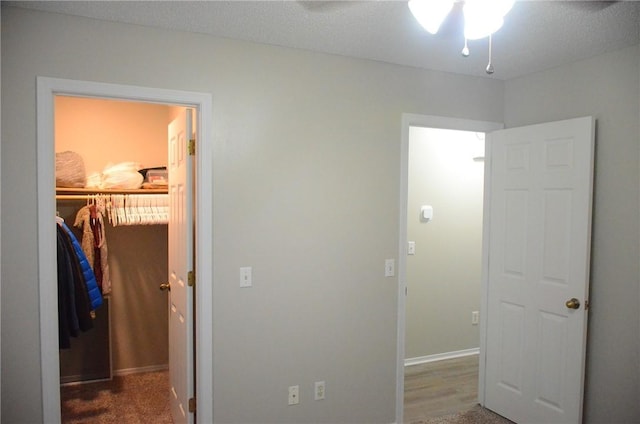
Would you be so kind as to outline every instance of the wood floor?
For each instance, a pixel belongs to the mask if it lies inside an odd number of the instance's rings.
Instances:
[[[477,393],[479,361],[478,355],[470,356],[405,367],[404,419],[405,423],[419,422],[428,418],[439,417],[471,409],[477,404]]]

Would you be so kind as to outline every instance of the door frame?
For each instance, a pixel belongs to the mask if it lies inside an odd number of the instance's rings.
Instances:
[[[397,347],[396,388],[396,423],[402,423],[404,412],[404,381],[406,325],[406,291],[407,287],[406,274],[407,248],[408,241],[407,226],[409,143],[410,126],[480,132],[489,132],[505,128],[503,123],[437,116],[403,113],[401,120],[400,190],[399,209],[400,213],[399,228],[398,264]],[[480,319],[480,363],[479,388],[483,387],[484,375],[484,338],[486,333],[485,320]],[[487,304],[487,285],[483,275],[481,286],[481,310],[486,310]],[[487,195],[490,182],[488,178],[488,169],[489,161],[485,160],[484,182],[485,186],[483,200],[487,204]],[[479,389],[479,399],[483,404],[484,393]],[[483,220],[483,234],[486,234],[487,221]],[[485,156],[486,158],[490,148],[485,142]],[[483,248],[483,269],[485,262],[485,249]],[[483,236],[483,247],[485,242]]]
[[[203,399],[198,404],[197,421],[202,423],[213,422],[213,313],[212,309],[213,291],[212,260],[213,254],[213,222],[212,218],[213,196],[211,187],[213,182],[213,155],[212,94],[206,93],[44,77],[37,77],[37,197],[38,217],[37,221],[40,330],[41,376],[43,421],[53,423],[61,420],[59,365],[57,303],[51,300],[57,298],[57,286],[52,283],[52,276],[56,275],[55,243],[56,237],[52,219],[55,215],[55,182],[54,96],[62,95],[176,105],[194,108],[197,112],[197,126],[198,142],[195,160],[196,226],[195,257],[198,292],[196,299],[197,320],[195,349],[196,353],[196,399]]]

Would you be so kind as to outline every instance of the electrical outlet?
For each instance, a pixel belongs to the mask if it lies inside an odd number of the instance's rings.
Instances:
[[[479,311],[473,311],[472,314],[472,325],[478,325],[479,321]]]
[[[299,387],[300,386],[296,385],[294,386],[290,386],[288,390],[288,405],[294,405],[299,404]]]
[[[315,389],[314,394],[315,392],[314,399],[317,400],[323,400],[325,397],[325,382],[323,381],[318,381],[316,382],[315,383]]]

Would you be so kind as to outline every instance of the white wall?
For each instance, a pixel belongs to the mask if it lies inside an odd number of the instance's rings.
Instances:
[[[582,116],[591,115],[597,119],[596,142],[595,193],[593,216],[591,284],[585,411],[585,418],[588,423],[619,423],[637,422],[640,418],[640,376],[638,369],[640,351],[638,294],[639,290],[639,219],[638,198],[640,129],[638,124],[640,75],[639,50],[637,46],[507,82],[505,86],[505,126],[510,127]]]
[[[407,256],[406,345],[405,357],[409,359],[475,348],[479,347],[479,327],[471,323],[471,311],[479,311],[480,299],[484,162],[473,161],[474,157],[484,157],[484,134],[481,138],[474,132],[411,127],[409,136],[408,196],[407,239],[415,242],[416,254]],[[425,223],[420,217],[421,205],[431,205],[434,209],[434,220]]]
[[[2,9],[2,219],[2,420],[38,422],[41,418],[37,269],[33,266],[36,253],[36,183],[35,84],[37,75],[213,93],[214,157],[213,169],[214,283],[212,304],[214,317],[214,397],[213,401],[215,421],[228,423],[275,422],[346,422],[389,423],[395,420],[397,293],[397,280],[383,277],[384,259],[397,256],[398,244],[401,114],[405,112],[501,122],[503,110],[503,83],[481,79],[210,37],[31,11],[7,7]],[[253,266],[254,288],[238,289],[238,267]],[[287,386],[299,383],[301,404],[287,407]],[[313,381],[326,380],[326,400],[312,401]]]

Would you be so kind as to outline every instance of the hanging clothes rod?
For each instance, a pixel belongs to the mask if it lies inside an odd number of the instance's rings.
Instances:
[[[56,195],[56,200],[87,200],[92,198],[96,196],[94,195],[86,194],[84,195]]]
[[[120,191],[100,192],[79,190],[72,194],[62,194],[58,191],[56,195],[56,200],[79,200],[87,202],[87,206],[91,205],[99,207],[108,217],[108,221],[114,226],[129,225],[167,224],[169,219],[169,210],[170,206],[169,195],[166,190],[149,190],[145,192],[138,191],[133,193],[129,191]],[[71,190],[61,192],[69,193]]]
[[[56,195],[96,195],[101,194],[105,195],[116,194],[164,194],[168,193],[167,188],[152,188],[130,189],[108,189],[86,188],[68,188],[56,187]]]
[[[100,195],[105,196],[123,194],[134,194],[138,195],[140,194],[144,195],[151,194],[166,194],[168,193],[167,189],[160,189],[156,188],[146,189],[133,189],[125,190],[103,189],[65,188],[56,188],[56,200],[88,200]]]

